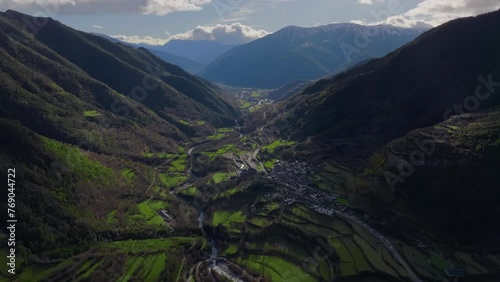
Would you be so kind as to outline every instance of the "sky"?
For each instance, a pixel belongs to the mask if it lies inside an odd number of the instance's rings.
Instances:
[[[290,25],[310,27],[334,23],[387,24],[406,27],[425,26],[437,26],[450,20],[460,17],[472,16],[500,9],[500,0],[0,0],[0,11],[11,9],[37,16],[50,16],[71,27],[88,32],[100,33],[133,43],[143,43],[161,45],[172,39],[201,39],[216,40],[230,44],[246,43]]]

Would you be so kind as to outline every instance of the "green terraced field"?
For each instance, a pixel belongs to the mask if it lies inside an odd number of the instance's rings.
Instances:
[[[271,224],[271,222],[268,218],[262,217],[255,217],[254,215],[250,221],[251,223],[256,225],[260,227],[265,227]]]
[[[200,120],[194,121],[188,121],[183,119],[179,119],[181,120],[178,120],[178,122],[184,125],[193,126],[200,126],[205,124],[205,121]]]
[[[54,273],[56,273],[62,269],[72,265],[75,261],[68,259],[60,263],[50,264],[37,264],[31,265],[24,269],[22,273],[16,278],[21,282],[33,282],[40,281],[44,280],[48,278]]]
[[[295,142],[291,141],[281,140],[277,140],[272,143],[268,145],[262,147],[263,150],[266,150],[272,153],[273,152],[278,148],[281,147],[287,147],[295,145]]]
[[[184,182],[189,178],[185,176],[178,174],[170,176],[169,176],[166,174],[161,173],[159,176],[160,180],[163,185],[168,188],[172,188],[178,186]]]
[[[164,271],[169,264],[180,262],[172,251],[182,246],[189,246],[197,242],[198,246],[202,240],[205,247],[207,242],[200,238],[182,237],[171,237],[162,239],[132,240],[110,242],[102,245],[99,250],[94,250],[83,255],[69,259],[57,264],[38,264],[32,265],[26,268],[16,281],[27,282],[34,282],[44,280],[57,280],[61,277],[72,277],[72,281],[85,281],[90,280],[98,281],[99,273],[112,270],[115,277],[114,281],[159,281],[160,276],[166,274]],[[167,274],[171,277],[178,274],[178,269],[173,273]]]
[[[235,212],[220,211],[216,211],[212,216],[212,226],[217,226],[221,224],[230,230],[234,232],[239,232],[239,229],[235,229],[233,226],[234,223],[241,223],[245,222],[247,216],[241,211]]]
[[[218,184],[225,181],[229,180],[231,177],[236,175],[236,172],[218,172],[213,174],[212,179],[213,183]]]
[[[242,102],[242,103],[240,107],[242,109],[246,109],[252,106],[253,105],[249,102],[246,101]]]
[[[85,262],[85,263],[80,269],[80,274],[79,279],[84,280],[89,279],[89,278],[92,274],[104,261],[103,259],[95,259],[97,260],[92,260]]]
[[[236,262],[249,268],[260,273],[262,273],[269,278],[274,282],[286,282],[293,281],[310,282],[314,282],[318,281],[314,277],[307,273],[300,267],[281,258],[273,256],[257,256],[251,255],[244,258],[238,258]]]
[[[193,186],[181,191],[180,194],[193,197],[197,195],[199,192],[199,191],[196,186]]]
[[[127,271],[123,276],[119,278],[119,281],[139,280],[144,281],[158,281],[160,275],[165,268],[166,264],[167,255],[163,253],[162,254],[143,256],[131,256],[127,261],[125,267]]]
[[[133,183],[135,178],[135,173],[133,169],[123,169],[122,171],[121,169],[121,174],[126,178],[129,183]]]
[[[402,254],[406,257],[408,261],[412,266],[415,271],[422,276],[437,280],[442,280],[446,278],[446,276],[443,271],[440,270],[430,263],[430,256],[418,250],[411,246],[403,245],[402,250]]]
[[[259,98],[261,97],[261,93],[258,91],[254,91],[251,93],[251,97],[254,98]]]
[[[242,188],[236,187],[237,188],[232,188],[215,195],[213,198],[214,200],[224,198],[228,198],[232,196],[237,194],[238,193],[242,192],[243,190]]]
[[[274,160],[269,160],[264,162],[264,166],[266,169],[270,169],[274,168],[274,167],[276,163],[276,159],[272,159]]]
[[[436,255],[432,255],[430,258],[430,262],[437,268],[443,270],[447,269],[450,265],[450,263],[445,259],[441,257]]]
[[[219,133],[209,136],[208,137],[209,140],[219,140],[224,138],[225,136],[226,135],[222,133]]]
[[[299,259],[299,260],[304,259],[309,256],[309,254],[304,245],[300,245],[299,243],[291,241],[291,240],[285,237],[273,235],[268,237],[264,240],[252,242],[249,246],[250,250],[256,252],[267,252],[274,251],[285,254],[292,257]]]
[[[150,200],[137,204],[137,213],[130,216],[130,219],[136,222],[145,222],[150,225],[164,225],[164,219],[157,213],[161,210],[165,209],[168,205],[164,202],[158,201],[148,201]]]
[[[339,239],[345,244],[347,250],[348,250],[352,258],[352,260],[355,266],[356,272],[371,271],[373,270],[371,266],[369,264],[363,252],[354,242],[352,237],[351,237],[344,236]]]
[[[134,240],[116,241],[108,243],[103,245],[104,248],[119,249],[126,252],[130,253],[135,254],[152,250],[155,251],[167,250],[174,246],[184,244],[188,244],[192,243],[197,240],[201,240],[199,238],[189,237],[168,237],[170,238],[158,239]]]
[[[185,154],[181,154],[183,155],[178,155],[177,157],[170,165],[169,171],[172,172],[183,172],[186,170],[187,164],[187,155]]]
[[[116,178],[115,174],[113,170],[103,165],[99,162],[93,160],[85,153],[76,147],[72,146],[43,137],[40,138],[43,142],[44,149],[54,154],[66,167],[70,171],[78,175],[82,179],[90,182],[101,183],[108,185]]]
[[[103,114],[95,110],[92,110],[88,111],[84,111],[84,116],[87,117],[95,117],[100,116]]]
[[[474,259],[472,255],[460,252],[456,252],[456,257],[458,260],[464,267],[468,274],[473,274],[473,275],[477,274],[481,274],[488,273],[488,270],[478,262]]]
[[[235,254],[238,250],[238,245],[236,244],[230,244],[223,253],[223,255],[227,256]]]
[[[204,152],[203,154],[204,154],[208,156],[213,159],[215,157],[224,155],[228,153],[239,154],[241,154],[241,150],[237,149],[236,145],[232,144],[228,144],[220,148],[215,151]]]
[[[234,132],[234,129],[232,128],[221,128],[217,129],[217,132],[220,133],[229,133]]]
[[[314,234],[320,234],[329,238],[329,243],[333,247],[340,258],[340,276],[344,277],[356,275],[362,272],[381,272],[386,273],[396,278],[406,278],[408,274],[404,268],[395,260],[384,245],[366,229],[356,223],[337,217],[328,217],[320,215],[306,207],[299,205],[295,205],[291,208],[288,208],[284,215],[285,221],[307,232]]]
[[[378,271],[386,273],[397,278],[399,277],[399,274],[390,266],[386,264],[382,257],[382,253],[377,251],[377,249],[373,248],[369,243],[357,234],[354,234],[353,238],[355,243],[363,253],[370,265],[374,267]]]
[[[335,238],[335,239],[330,240],[330,243],[332,247],[333,247],[340,258],[340,272],[341,276],[351,276],[357,274],[356,269],[354,261],[349,251],[343,241],[339,238]]]
[[[313,177],[314,182],[318,185],[319,188],[325,191],[331,192],[342,195],[346,193],[345,188],[351,184],[355,179],[354,175],[356,174],[352,171],[344,167],[339,165],[335,165],[324,163],[323,169],[316,173]],[[343,203],[347,203],[347,201],[338,199]]]

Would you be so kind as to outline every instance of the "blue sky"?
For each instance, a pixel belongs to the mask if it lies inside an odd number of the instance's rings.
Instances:
[[[0,0],[0,10],[13,9],[33,15],[50,16],[74,28],[89,32],[96,32],[114,36],[126,41],[162,44],[172,38],[195,39],[214,39],[231,43],[246,42],[278,30],[289,25],[308,27],[338,22],[354,22],[364,24],[386,23],[402,26],[411,26],[427,24],[435,26],[454,18],[475,15],[500,8],[500,0]]]

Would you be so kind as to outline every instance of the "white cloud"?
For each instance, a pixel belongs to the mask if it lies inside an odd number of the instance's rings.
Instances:
[[[83,14],[114,13],[163,15],[166,15],[174,12],[185,11],[197,11],[202,10],[204,6],[212,2],[212,0],[0,0],[0,9],[32,10],[37,11],[42,10],[46,7],[55,8],[58,12],[74,14],[76,13]]]
[[[377,2],[382,3],[386,1],[384,0],[358,0],[359,5],[360,4],[367,5],[372,5]]]
[[[162,45],[173,39],[186,40],[213,40],[229,44],[240,44],[249,42],[269,34],[267,31],[260,29],[256,29],[252,27],[244,25],[240,23],[232,23],[234,24],[226,25],[220,24],[212,26],[198,26],[194,29],[184,33],[176,34],[164,39],[147,36],[142,37],[140,36],[113,35],[113,37],[122,41],[135,44],[142,43],[150,45]],[[168,31],[166,34],[169,35]]]
[[[49,5],[72,5],[74,6],[78,4],[93,2],[96,2],[96,0],[1,0],[2,4],[2,5],[13,6],[13,7],[17,6],[36,5],[40,6]]]
[[[351,22],[369,24],[390,24],[395,26],[410,27],[429,26],[427,25],[437,26],[454,19],[462,17],[468,17],[500,9],[500,0],[422,0],[416,7],[405,12],[404,13],[391,15],[382,20],[375,17],[372,21],[368,20],[356,20]],[[384,11],[374,11],[374,14],[383,14]]]
[[[402,21],[406,20],[407,24],[414,24],[420,22],[424,22],[436,26],[456,18],[472,16],[491,11],[500,9],[500,1],[496,0],[426,0],[420,3],[419,3],[417,7],[401,15],[400,18],[398,16],[388,19],[389,21],[396,20]]]
[[[92,25],[93,28],[102,29],[103,29],[103,26],[97,25]]]
[[[164,45],[169,40],[167,39],[156,38],[149,36],[140,36],[134,35],[130,36],[126,35],[114,35],[110,36],[124,42],[136,44],[160,45]]]
[[[9,0],[6,1],[7,3],[11,2],[13,4],[18,4],[22,5],[33,4],[41,5],[48,4],[70,4],[74,5],[76,4],[74,0]]]
[[[350,23],[361,25],[370,25],[373,23],[369,23],[363,20],[351,20]]]
[[[198,26],[194,29],[184,33],[174,35],[169,38],[172,39],[197,40],[214,40],[230,44],[236,44],[245,43],[262,37],[270,33],[266,31],[261,29],[254,29],[253,27],[244,25],[240,23],[234,23],[229,25],[221,24],[213,26]]]
[[[197,11],[201,10],[203,6],[212,2],[211,0],[147,0],[147,3],[141,7],[144,14],[151,14],[158,15],[162,16],[173,12],[180,11]]]

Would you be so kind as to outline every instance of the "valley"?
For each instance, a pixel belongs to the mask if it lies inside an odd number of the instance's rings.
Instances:
[[[351,24],[335,24],[314,28],[289,27],[247,44],[235,46],[209,41],[173,41],[168,52],[207,60],[208,71],[200,74],[221,83],[215,84],[167,62],[141,46],[119,44],[100,35],[80,32],[51,19],[37,32],[24,29],[23,22],[41,20],[15,11],[0,12],[0,170],[5,171],[12,167],[17,171],[16,209],[18,217],[15,275],[0,268],[0,281],[105,281],[236,282],[465,281],[496,282],[500,269],[498,168],[500,164],[500,100],[494,96],[469,112],[442,120],[442,114],[457,101],[466,101],[477,86],[477,74],[489,74],[489,80],[500,76],[498,38],[500,11],[471,18],[459,19],[426,32],[420,28],[372,41],[377,46],[363,50],[352,64],[343,65],[338,52],[325,52],[340,45],[324,38],[329,34],[347,34],[344,39],[356,36],[356,30],[382,29],[403,30],[384,26],[367,27]],[[307,65],[309,77],[299,72],[271,78],[272,68],[262,68],[262,62],[274,58],[288,70],[297,72]],[[260,59],[246,63],[248,75],[240,75],[231,66],[241,54]],[[287,56],[276,56],[277,48],[263,48],[265,55],[250,52],[258,44],[278,44]],[[195,45],[213,46],[212,56],[190,50]],[[327,70],[317,60],[328,55],[336,63]],[[0,264],[7,265],[9,250],[0,246]],[[437,58],[450,63],[435,67]],[[7,241],[8,235],[1,230],[0,241]],[[464,34],[477,40],[464,42]],[[432,150],[421,149],[431,141]]]
[[[134,241],[133,245],[152,255],[134,256],[138,251],[128,249],[132,243],[122,242],[104,244],[98,252],[91,251],[81,256],[87,258],[68,271],[78,271],[77,277],[83,278],[93,274],[106,259],[97,257],[114,245],[115,252],[130,252],[120,281],[127,281],[127,275],[147,280],[163,272],[165,257],[153,258],[154,253],[170,251],[169,241],[178,242],[186,254],[197,253],[198,259],[182,259],[175,281],[224,281],[224,277],[232,281],[318,281],[328,281],[360,275],[383,281],[422,281],[446,279],[446,267],[452,263],[460,263],[455,267],[464,267],[472,274],[489,273],[478,253],[464,252],[448,253],[445,247],[416,235],[412,238],[399,238],[393,235],[390,224],[371,219],[350,204],[344,188],[353,178],[354,172],[334,164],[314,165],[293,160],[293,143],[271,137],[264,128],[246,136],[241,127],[217,129],[206,139],[195,139],[182,145],[181,153],[170,157],[155,170],[161,181],[155,189],[169,193],[170,200],[162,201],[152,197],[138,205],[140,213],[148,217],[148,222],[163,226],[171,235],[163,239]],[[192,208],[186,211],[193,216],[179,215],[173,216],[169,209],[171,202],[181,202]],[[184,226],[196,226],[200,227],[197,237],[177,237],[172,235],[185,233]],[[70,262],[64,261],[45,272],[48,278],[60,272]],[[211,168],[213,162],[225,164],[216,171]],[[27,274],[21,275],[19,281],[25,281],[31,272],[28,266]],[[160,152],[148,152],[148,157],[160,156]],[[111,222],[115,215],[111,213],[107,217]],[[162,250],[163,241],[169,247]]]
[[[36,281],[46,279],[64,281],[63,276],[81,280],[90,277],[99,277],[101,269],[118,267],[117,281],[127,281],[133,277],[150,281],[165,275],[167,268],[176,269],[170,281],[263,281],[330,281],[360,275],[383,281],[422,281],[447,279],[446,268],[452,266],[466,270],[468,274],[485,274],[490,273],[481,254],[468,251],[448,251],[446,247],[416,235],[400,239],[391,229],[395,227],[379,218],[375,221],[351,205],[345,189],[354,179],[355,172],[334,163],[312,164],[295,159],[294,147],[295,143],[277,138],[274,132],[266,128],[265,112],[273,103],[252,111],[259,103],[252,91],[241,90],[250,96],[241,102],[252,104],[246,110],[248,115],[263,115],[264,125],[249,134],[241,127],[215,129],[206,139],[194,138],[180,145],[176,154],[166,154],[162,151],[147,150],[142,153],[144,157],[157,165],[146,175],[134,168],[122,168],[121,173],[132,182],[136,178],[149,179],[147,191],[152,190],[154,194],[138,204],[136,211],[120,216],[115,209],[106,215],[106,223],[111,224],[121,221],[141,221],[166,231],[163,238],[100,243],[83,253],[60,262],[28,263],[15,281]],[[183,258],[174,265],[167,264],[167,257],[182,253]],[[173,210],[174,205],[182,208],[180,212]],[[492,255],[491,260],[500,259]]]
[[[174,191],[176,195],[203,212],[202,222],[211,243],[217,247],[205,264],[218,266],[214,273],[238,281],[249,281],[251,274],[275,281],[326,281],[362,274],[373,279],[380,275],[386,279],[413,281],[443,280],[447,278],[446,270],[466,268],[471,271],[471,265],[477,265],[476,270],[487,274],[483,259],[475,260],[480,257],[478,253],[450,252],[445,245],[431,241],[422,234],[415,232],[414,236],[400,238],[391,229],[396,227],[380,218],[374,220],[351,206],[345,191],[326,191],[319,188],[318,183],[326,181],[345,188],[352,179],[354,172],[335,164],[313,165],[293,160],[292,144],[282,140],[268,139],[272,132],[264,133],[265,127],[246,137],[236,127],[232,134],[202,147],[209,150],[201,152],[198,146],[191,150],[192,162],[197,162],[195,155],[208,154],[234,161],[225,172],[206,176],[209,182],[216,183],[217,187],[194,186],[190,183],[180,190]],[[301,242],[284,234],[285,230],[302,238]],[[194,282],[203,277],[197,264]],[[264,233],[270,238],[262,242],[259,233]],[[256,177],[260,183],[258,188],[252,184]],[[472,260],[462,261],[462,256],[467,256]],[[241,156],[245,156],[244,161],[235,162]],[[318,175],[329,175],[325,180]],[[255,169],[253,163],[260,164]],[[442,261],[439,265],[432,261]],[[256,150],[245,151],[251,148]]]

